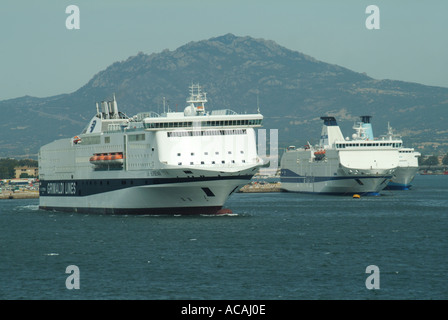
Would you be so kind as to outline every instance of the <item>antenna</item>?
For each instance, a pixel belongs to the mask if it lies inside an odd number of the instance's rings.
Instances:
[[[257,110],[258,114],[260,114],[259,101],[259,91],[257,88]]]

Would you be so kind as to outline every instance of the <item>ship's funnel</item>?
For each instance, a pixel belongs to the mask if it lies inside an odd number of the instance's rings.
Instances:
[[[333,117],[321,117],[322,120],[324,120],[324,124],[322,128],[322,131],[320,141],[320,146],[325,148],[325,147],[333,145],[335,141],[341,141],[345,140],[335,118]]]
[[[118,108],[117,103],[115,98],[115,94],[113,97],[113,99],[110,103],[110,106],[111,118],[118,118]]]
[[[362,128],[364,129],[364,134],[366,139],[369,140],[374,140],[374,138],[372,126],[370,122],[370,120],[372,116],[360,116],[362,124]]]
[[[102,100],[101,105],[102,112],[107,120],[109,117],[109,105],[107,101],[103,101]]]

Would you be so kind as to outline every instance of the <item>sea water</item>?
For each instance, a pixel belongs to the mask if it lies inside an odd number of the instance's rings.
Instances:
[[[289,193],[239,193],[231,196],[224,207],[232,209],[233,214],[220,216],[137,216],[104,215],[50,212],[38,210],[38,199],[21,200],[9,199],[0,202],[0,299],[132,299],[289,300],[312,299],[448,299],[448,176],[417,176],[410,191],[382,191],[380,196],[355,199],[351,197]],[[378,288],[369,289],[367,283],[372,275],[367,269],[370,265],[378,268],[374,279]],[[69,289],[76,280],[80,289]],[[70,271],[73,266],[79,271],[75,274]]]

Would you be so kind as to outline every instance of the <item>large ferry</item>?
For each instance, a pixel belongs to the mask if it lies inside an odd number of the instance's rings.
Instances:
[[[352,135],[352,139],[344,138],[335,118],[331,117],[320,117],[324,122],[319,144],[315,146],[308,144],[302,148],[288,147],[281,159],[281,186],[284,191],[317,193],[342,194],[378,195],[392,177],[398,165],[398,149],[401,145],[401,140],[375,141],[367,138],[368,128],[363,122],[358,122],[353,128],[357,131]]]
[[[220,210],[230,195],[249,182],[252,177],[263,163],[256,150],[255,128],[262,125],[263,116],[259,114],[239,114],[229,109],[206,111],[207,97],[199,85],[192,85],[186,107],[183,112],[167,112],[160,115],[154,112],[140,113],[130,118],[118,110],[116,98],[96,104],[96,113],[82,132],[76,137],[57,140],[42,147],[39,152],[40,198],[39,208],[47,210],[119,214],[214,214]]]

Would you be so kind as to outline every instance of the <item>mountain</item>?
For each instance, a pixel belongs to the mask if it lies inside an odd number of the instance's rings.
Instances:
[[[439,144],[440,149],[448,150],[447,110],[448,106],[448,88],[428,86],[400,81],[374,79],[362,73],[358,73],[337,65],[329,64],[281,46],[272,41],[228,34],[206,40],[188,43],[173,51],[166,50],[148,55],[140,52],[124,61],[114,63],[94,76],[88,83],[73,93],[54,96],[46,98],[25,97],[0,101],[2,116],[0,120],[0,157],[36,156],[40,146],[61,137],[70,137],[79,134],[96,111],[95,102],[110,99],[115,92],[120,111],[130,115],[145,111],[163,112],[163,97],[171,110],[184,110],[190,83],[200,83],[207,93],[209,110],[227,108],[240,112],[256,112],[258,99],[261,112],[265,117],[264,129],[279,129],[279,146],[317,142],[320,135],[321,125],[320,115],[335,115],[345,135],[350,136],[354,131],[350,128],[360,115],[371,115],[375,136],[385,134],[388,121],[401,134],[407,146],[430,146]]]

